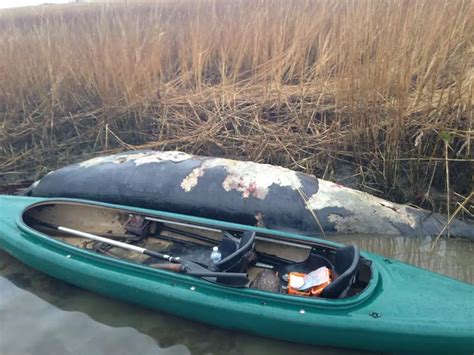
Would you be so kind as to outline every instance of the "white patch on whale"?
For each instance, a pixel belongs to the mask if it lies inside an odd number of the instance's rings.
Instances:
[[[192,170],[190,174],[184,178],[181,184],[181,188],[189,193],[199,182],[199,178],[205,174],[206,169],[221,167],[226,170],[227,175],[222,184],[225,191],[230,191],[235,190],[241,193],[243,198],[247,198],[251,196],[261,199],[265,199],[271,185],[278,185],[284,187],[288,187],[294,190],[302,187],[301,183],[295,171],[290,170],[282,167],[245,161],[241,161],[219,158],[208,158],[203,161],[201,166]]]
[[[334,224],[337,232],[348,233],[373,233],[394,234],[401,234],[396,224],[406,224],[415,229],[417,225],[416,216],[408,211],[406,206],[394,203],[371,195],[367,193],[352,189],[329,181],[318,179],[318,191],[309,198],[306,202],[306,208],[315,211],[319,211],[325,208],[342,208],[348,212],[348,216],[341,215],[336,213],[329,214],[328,220]]]
[[[109,156],[98,157],[79,163],[79,166],[86,168],[106,163],[110,163],[119,164],[129,162],[134,162],[136,166],[152,163],[157,163],[165,161],[179,162],[187,160],[193,157],[188,154],[182,152],[176,151],[167,151],[163,152],[157,151],[138,151],[134,153],[124,154],[117,154]]]
[[[198,178],[202,176],[204,173],[203,169],[200,167],[192,170],[192,172],[184,178],[180,185],[183,190],[187,192],[191,192],[192,188],[196,186],[198,182]]]

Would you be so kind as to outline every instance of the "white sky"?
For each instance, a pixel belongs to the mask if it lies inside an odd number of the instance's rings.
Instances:
[[[72,1],[68,0],[0,0],[0,8],[8,8],[25,6],[29,6],[42,4],[47,3],[68,3]]]

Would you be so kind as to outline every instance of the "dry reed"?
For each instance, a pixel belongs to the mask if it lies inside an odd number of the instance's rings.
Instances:
[[[177,149],[199,154],[223,156],[277,164],[354,184],[367,191],[399,201],[423,205],[434,210],[446,209],[446,197],[436,196],[446,185],[443,163],[450,166],[450,200],[454,206],[471,192],[474,73],[472,3],[468,1],[422,0],[341,1],[277,0],[164,1],[154,3],[48,6],[33,9],[0,11],[0,173],[25,172],[40,175],[51,169],[96,153],[136,148]],[[450,136],[450,142],[445,153],[445,135]]]

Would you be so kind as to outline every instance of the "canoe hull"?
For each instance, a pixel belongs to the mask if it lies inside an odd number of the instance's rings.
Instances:
[[[39,200],[24,198],[0,198],[0,206],[10,205],[7,217],[1,215],[0,247],[23,262],[54,277],[98,293],[209,324],[230,329],[301,343],[373,350],[407,352],[412,351],[436,352],[445,349],[459,353],[471,353],[474,349],[472,342],[474,332],[468,318],[457,321],[451,321],[451,325],[441,322],[439,302],[428,309],[438,310],[437,316],[426,315],[421,304],[417,306],[417,292],[398,293],[387,296],[387,292],[394,292],[398,289],[394,284],[402,274],[407,280],[404,286],[410,289],[423,278],[425,290],[434,284],[440,287],[441,298],[452,296],[451,291],[458,295],[457,300],[443,300],[455,306],[449,310],[452,317],[462,316],[456,312],[473,311],[471,300],[466,295],[472,295],[473,287],[454,280],[393,261],[388,263],[376,255],[366,254],[377,266],[378,274],[370,294],[346,300],[316,300],[312,302],[277,294],[269,296],[266,292],[247,289],[235,289],[210,283],[184,275],[157,270],[100,256],[47,238],[23,225],[19,217],[23,208]],[[413,303],[406,307],[419,310],[409,320],[404,314],[403,307],[393,303],[396,299]],[[435,296],[429,293],[424,297]],[[377,312],[381,317],[373,316]]]

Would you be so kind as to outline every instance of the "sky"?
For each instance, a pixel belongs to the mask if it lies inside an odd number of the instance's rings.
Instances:
[[[10,8],[15,7],[28,6],[37,5],[45,3],[65,3],[72,2],[69,0],[0,0],[0,8]]]

